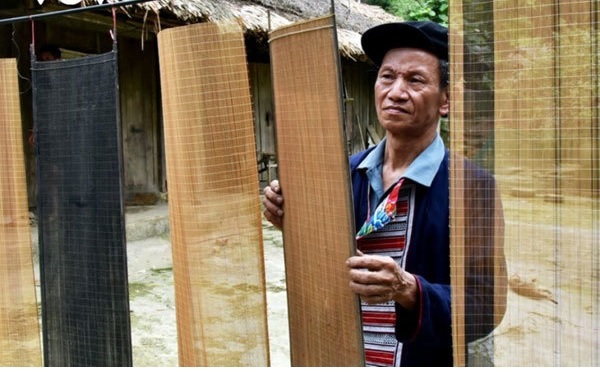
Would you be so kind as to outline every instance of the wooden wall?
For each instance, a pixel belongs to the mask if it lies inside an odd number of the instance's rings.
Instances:
[[[350,154],[365,149],[367,146],[378,142],[384,134],[383,130],[379,124],[375,109],[374,88],[374,84],[376,76],[376,69],[369,64],[345,60],[342,63],[342,73],[346,99],[345,112],[346,134],[348,141],[348,149]]]
[[[124,191],[126,204],[145,204],[155,202],[161,194],[168,191],[166,180],[160,97],[159,69],[156,42],[152,33],[118,28],[118,43],[120,84]],[[368,64],[342,59],[342,71],[346,94],[346,130],[349,152],[353,153],[377,141],[383,134],[377,121],[374,109],[373,87],[375,72]],[[29,47],[31,40],[31,24],[18,22],[13,29],[12,25],[0,26],[0,57],[17,57],[19,66],[23,128],[23,139],[25,146],[29,207],[36,207],[35,147],[27,142],[33,128],[32,120]],[[106,52],[112,48],[112,41],[109,34],[110,27],[94,19],[69,18],[67,22],[61,17],[35,22],[35,43],[38,48],[45,43],[57,44],[63,51],[63,57]],[[267,62],[249,62],[248,67],[254,111],[257,154],[257,172],[262,167],[271,166],[258,175],[263,182],[277,176],[276,147],[275,135],[276,129],[270,68]]]
[[[345,128],[349,153],[354,153],[363,149],[369,145],[377,142],[384,135],[383,130],[377,120],[374,103],[374,90],[375,70],[369,65],[348,60],[343,60],[342,65],[342,71],[345,94]],[[276,165],[277,146],[276,141],[276,121],[274,109],[270,67],[268,63],[249,63],[249,72],[252,94],[255,123],[255,132],[257,151],[257,160],[265,159],[270,161],[272,165]],[[261,181],[268,181],[270,177],[276,176],[265,171],[259,175]]]
[[[157,51],[155,43],[147,43],[142,51],[139,40],[124,38],[119,40],[119,58],[121,115],[125,196],[126,201],[133,202],[141,196],[165,191],[166,185],[163,169],[162,128],[160,124],[159,85]]]

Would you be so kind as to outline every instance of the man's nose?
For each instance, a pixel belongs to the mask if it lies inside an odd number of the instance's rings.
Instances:
[[[399,100],[403,100],[407,98],[408,97],[407,90],[407,85],[404,79],[399,78],[394,81],[387,95],[394,99]]]

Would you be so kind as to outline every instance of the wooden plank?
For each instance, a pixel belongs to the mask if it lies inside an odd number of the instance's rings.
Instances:
[[[279,173],[286,206],[286,216],[283,230],[290,330],[291,361],[293,366],[364,366],[364,359],[358,297],[350,291],[345,260],[355,252],[354,230],[347,154],[343,129],[340,75],[334,18],[331,16],[298,23],[273,31],[270,36],[270,43],[275,99]]]
[[[168,184],[180,365],[185,366],[267,366],[269,362],[262,228],[252,109],[242,30],[237,23],[230,21],[217,24],[205,23],[164,30],[158,35]]]
[[[4,135],[0,136],[0,164],[3,171],[0,180],[0,259],[0,332],[0,366],[41,366],[42,360],[33,267],[32,250],[27,204],[27,192],[20,113],[19,92],[16,61],[12,59],[0,59],[0,79],[2,86],[0,93],[0,132]]]

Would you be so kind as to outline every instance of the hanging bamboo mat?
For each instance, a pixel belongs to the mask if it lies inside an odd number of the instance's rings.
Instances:
[[[273,31],[270,35],[270,45],[276,114],[279,175],[285,201],[285,216],[283,234],[288,298],[291,356],[292,366],[364,366],[358,297],[349,290],[345,261],[355,250],[349,175],[341,106],[340,71],[337,52],[335,22],[332,16],[317,19],[298,23]]]
[[[132,366],[132,350],[124,211],[122,201],[123,192],[121,168],[122,164],[118,104],[119,93],[116,44],[114,49],[110,52],[51,62],[31,60],[33,119],[35,126],[37,201],[36,207],[38,219],[44,360],[45,366],[86,366]]]
[[[170,29],[160,32],[158,38],[164,120],[169,200],[179,347],[179,362],[181,366],[268,366],[269,362],[262,229],[252,110],[243,37],[239,24],[232,22],[204,23]]]
[[[587,0],[560,2],[545,0],[532,2],[496,1],[476,7],[468,6],[468,2],[458,0],[451,3],[451,60],[454,66],[451,118],[452,139],[451,149],[467,156],[493,172],[499,189],[504,216],[504,231],[493,233],[497,240],[503,240],[508,279],[507,308],[501,322],[484,343],[471,344],[458,363],[470,365],[521,366],[600,366],[600,220],[599,53],[598,2]],[[455,213],[451,229],[462,232],[463,237],[453,236],[452,252],[456,262],[465,264],[483,230],[467,218],[473,205]],[[471,190],[465,182],[464,171],[456,170],[456,179],[451,188],[462,197],[480,198],[486,193],[484,189]],[[468,295],[469,287],[460,288],[460,274],[453,273],[453,299],[461,291]],[[455,326],[455,338],[466,337],[467,323]],[[461,313],[458,307],[459,298],[453,301],[453,313]],[[460,209],[460,200],[452,200],[451,205]],[[465,250],[462,254],[455,246],[462,243]],[[455,315],[458,321],[465,316]]]
[[[42,360],[33,267],[31,235],[27,203],[27,192],[20,109],[16,62],[11,59],[0,59],[0,80],[2,87],[0,95],[0,162],[2,173],[0,180],[0,259],[0,333],[0,366],[41,366]]]

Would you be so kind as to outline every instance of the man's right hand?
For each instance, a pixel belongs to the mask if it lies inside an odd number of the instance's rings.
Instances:
[[[264,193],[263,204],[265,208],[264,213],[265,218],[275,226],[281,230],[283,226],[283,198],[279,184],[279,180],[273,180],[268,186],[264,188],[263,193]]]

